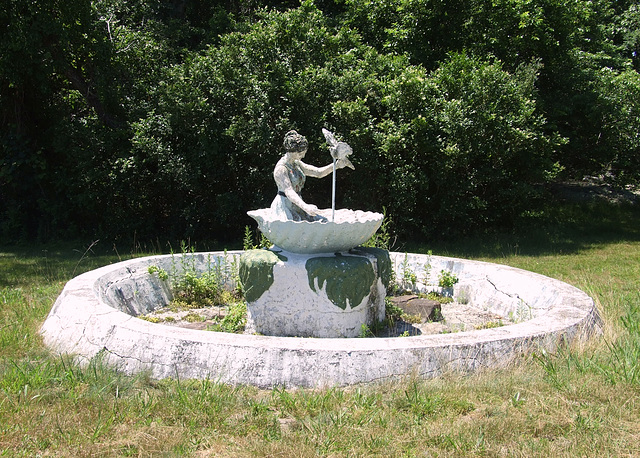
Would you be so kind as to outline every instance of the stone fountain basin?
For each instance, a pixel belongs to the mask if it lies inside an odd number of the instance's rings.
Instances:
[[[232,334],[173,327],[149,322],[135,317],[167,304],[171,294],[166,284],[148,273],[148,266],[155,265],[167,270],[188,263],[201,270],[210,268],[211,261],[228,267],[241,252],[232,251],[175,256],[155,256],[125,261],[88,272],[69,281],[54,305],[41,330],[44,343],[57,353],[73,354],[83,362],[98,358],[128,374],[147,372],[154,378],[170,377],[208,379],[231,384],[248,384],[266,388],[275,386],[300,387],[343,386],[411,375],[434,377],[447,372],[465,373],[508,366],[532,351],[554,351],[558,345],[584,340],[601,330],[599,316],[593,300],[581,290],[558,280],[507,266],[460,259],[416,254],[390,253],[397,273],[406,265],[419,274],[430,261],[430,276],[434,279],[443,268],[451,271],[460,278],[453,296],[504,316],[521,318],[521,322],[510,326],[456,333],[389,338],[303,338]]]
[[[260,210],[248,211],[248,215],[255,219],[261,232],[276,246],[290,252],[297,253],[329,253],[345,251],[365,243],[379,229],[384,216],[380,213],[339,209],[335,211],[335,220],[331,221],[331,209],[322,212],[330,221],[326,222],[314,221],[316,222],[284,220],[275,219],[273,212],[269,209],[258,209]]]

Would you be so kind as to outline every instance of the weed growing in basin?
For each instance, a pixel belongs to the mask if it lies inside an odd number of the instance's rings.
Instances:
[[[183,320],[190,323],[201,322],[205,320],[205,318],[198,314],[191,312],[185,316],[184,315]]]
[[[358,337],[362,338],[375,337],[377,336],[373,332],[368,325],[363,323],[361,326],[360,332],[358,336]]]
[[[156,274],[160,280],[164,281],[168,281],[169,277],[168,273],[164,270],[154,265],[153,265],[148,268],[148,273],[152,275]]]
[[[164,321],[165,320],[157,316],[149,315],[141,315],[137,317],[139,318],[152,323],[160,323]]]
[[[497,321],[491,321],[480,324],[474,326],[474,329],[479,330],[496,328],[504,326],[504,324],[501,319]]]
[[[194,272],[188,271],[182,276],[176,278],[173,286],[174,302],[181,306],[188,308],[193,308],[208,307],[223,304],[223,288],[217,275],[213,272],[205,272],[199,276]]]
[[[401,282],[402,288],[409,291],[413,291],[415,290],[418,278],[417,274],[412,270],[409,264],[408,258],[408,254],[406,252],[401,268]]]
[[[438,285],[442,288],[451,288],[460,281],[459,280],[458,277],[451,272],[446,270],[442,270],[439,275],[438,281]]]
[[[247,307],[246,302],[237,302],[230,305],[227,314],[217,323],[208,327],[207,329],[213,331],[235,333],[242,333],[245,329],[247,314]]]
[[[387,319],[398,320],[403,319],[405,312],[399,307],[393,303],[388,296],[385,300],[385,312]]]
[[[381,321],[376,322],[371,326],[364,324],[361,325],[361,329],[358,337],[362,338],[397,335],[399,337],[405,337],[411,335],[411,332],[407,330],[399,334],[398,324],[400,322],[412,324],[423,322],[420,315],[411,315],[404,312],[401,308],[394,304],[390,297],[385,297],[385,319]]]
[[[205,329],[222,332],[243,332],[246,321],[246,304],[242,300],[242,293],[238,276],[238,268],[236,258],[225,256],[213,259],[209,255],[204,265],[199,265],[193,249],[182,245],[183,255],[179,258],[172,259],[170,273],[154,265],[148,268],[149,274],[157,276],[161,281],[169,281],[173,296],[173,300],[164,308],[156,311],[162,314],[167,311],[176,313],[186,310],[193,310],[179,319],[192,323],[210,320],[214,323],[209,325]],[[177,322],[176,318],[172,315],[160,317],[153,314],[139,317],[155,323],[162,322]],[[214,317],[206,318],[210,313],[201,314],[195,309],[204,309],[216,306],[219,310]]]
[[[383,207],[383,213],[384,217],[380,227],[362,246],[366,247],[379,248],[391,251],[397,239],[392,235],[391,226],[393,225],[391,217],[387,213],[386,208]]]
[[[432,250],[428,250],[426,254],[426,262],[420,267],[419,271],[414,270],[409,261],[408,253],[406,253],[402,262],[399,267],[399,273],[398,280],[396,281],[396,274],[393,275],[394,280],[388,289],[389,295],[399,295],[409,293],[420,294],[424,289],[428,289],[431,286],[435,286],[430,281],[432,262],[431,256],[433,255]],[[458,282],[457,276],[443,270],[445,273],[444,283],[453,282],[452,286]]]
[[[243,249],[246,251],[257,248],[254,244],[254,237],[253,232],[249,226],[245,226],[245,230],[243,240]]]
[[[428,285],[430,280],[431,262],[432,250],[428,250],[427,253],[427,260],[423,266],[422,268],[423,276],[422,280],[424,285]]]
[[[243,249],[246,251],[257,249],[265,249],[271,247],[273,244],[262,232],[258,230],[257,238],[256,236],[249,226],[245,226],[245,230],[243,240]],[[259,240],[257,244],[255,244],[255,239]]]
[[[169,305],[170,309],[175,311],[193,308],[209,307],[225,303],[227,292],[220,283],[219,277],[213,272],[206,272],[200,275],[194,271],[188,271],[181,275],[169,275],[166,271],[155,266],[150,266],[147,271],[152,275],[156,275],[161,281],[171,281],[171,287],[174,298]]]
[[[388,296],[385,300],[385,317],[384,326],[388,327],[393,328],[396,322],[400,321],[404,321],[410,323],[420,322],[420,316],[414,315],[410,315],[405,312],[399,307],[393,303]]]
[[[531,306],[521,299],[520,299],[516,308],[514,311],[509,312],[509,320],[515,323],[523,322],[529,320],[533,317]]]
[[[433,291],[428,293],[427,294],[423,296],[430,300],[434,300],[442,304],[446,304],[451,303],[455,300],[452,297],[443,295],[437,292]]]
[[[170,273],[154,264],[148,268],[149,274],[157,276],[161,281],[169,281],[174,298],[169,306],[173,311],[195,308],[209,307],[223,305],[236,301],[242,297],[239,285],[236,260],[234,256],[230,261],[226,256],[222,259],[213,259],[209,256],[205,264],[205,268],[202,273],[197,265],[193,250],[183,245],[183,253],[178,262],[174,257]]]

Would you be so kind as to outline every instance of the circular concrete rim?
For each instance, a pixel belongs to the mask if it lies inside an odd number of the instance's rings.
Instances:
[[[443,257],[400,253],[391,253],[396,265],[404,258],[417,266],[427,261],[457,273],[459,277],[476,272],[486,276],[489,287],[499,290],[495,279],[509,278],[545,292],[544,313],[522,323],[496,328],[455,333],[395,338],[351,338],[319,339],[244,335],[185,329],[150,323],[118,310],[107,304],[99,287],[100,279],[115,272],[133,276],[146,274],[148,267],[171,255],[138,258],[103,267],[83,274],[69,281],[54,305],[41,330],[45,344],[58,353],[72,354],[86,362],[96,357],[128,374],[148,371],[153,378],[167,377],[208,379],[231,384],[247,384],[267,388],[275,386],[298,387],[341,386],[371,382],[411,374],[427,378],[453,371],[465,373],[509,365],[525,354],[542,348],[553,351],[559,344],[584,339],[600,331],[600,319],[593,300],[584,292],[566,283],[527,271],[497,264]],[[203,253],[212,256],[238,256],[241,251]],[[522,301],[518,292],[499,292]]]

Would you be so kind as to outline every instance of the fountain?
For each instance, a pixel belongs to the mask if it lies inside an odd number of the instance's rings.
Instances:
[[[336,171],[340,168],[347,167],[354,168],[348,157],[353,151],[347,143],[337,141],[332,133],[323,129],[333,160],[332,164],[320,168],[311,166],[302,161],[306,153],[308,144],[306,138],[294,131],[287,132],[284,142],[285,153],[276,165],[273,173],[278,192],[270,208],[247,212],[257,221],[262,233],[275,244],[268,250],[253,250],[243,254],[240,260],[240,274],[247,302],[247,330],[264,335],[312,337],[357,337],[364,326],[368,327],[384,319],[386,290],[390,279],[390,259],[387,251],[379,249],[354,249],[370,238],[381,225],[383,214],[335,208]],[[332,209],[322,210],[305,202],[300,195],[307,176],[322,178],[331,172],[333,176]]]
[[[304,141],[294,133],[289,136],[290,148],[274,171],[279,194],[270,208],[248,212],[275,245],[270,250],[237,251],[155,256],[125,261],[85,273],[67,282],[41,329],[44,343],[57,353],[73,354],[81,363],[98,358],[126,373],[148,372],[153,377],[198,378],[270,388],[274,386],[299,387],[343,386],[405,376],[435,377],[446,372],[467,373],[511,365],[532,351],[552,350],[569,342],[583,340],[600,331],[600,319],[593,300],[584,292],[561,281],[511,267],[461,259],[356,248],[377,230],[382,220],[381,214],[337,209],[321,210],[307,203],[298,195],[305,177],[295,176],[296,183],[283,183],[283,174],[299,175],[295,167],[290,171],[288,159],[296,160],[303,174],[320,177],[349,166],[349,149],[325,133],[334,162],[320,169],[302,163]],[[490,313],[513,317],[514,325],[452,333],[380,338],[351,338],[361,325],[383,317],[385,288],[401,268],[416,271],[426,268],[432,279],[445,269],[460,279],[453,289],[453,296]],[[168,304],[172,294],[166,283],[148,272],[150,266],[168,270],[185,262],[200,272],[239,264],[253,333],[236,334],[172,327],[136,318]]]

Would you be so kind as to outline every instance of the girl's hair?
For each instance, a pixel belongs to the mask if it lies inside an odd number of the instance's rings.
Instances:
[[[286,152],[298,152],[306,150],[308,147],[308,143],[307,139],[303,136],[299,134],[294,130],[292,130],[286,133],[283,144]]]

